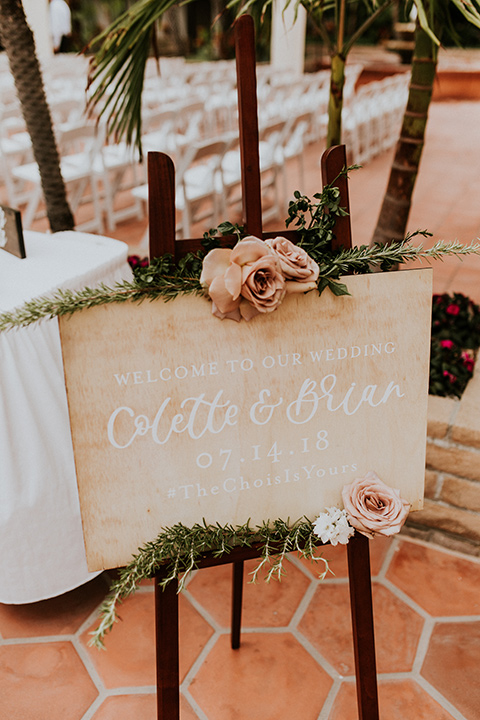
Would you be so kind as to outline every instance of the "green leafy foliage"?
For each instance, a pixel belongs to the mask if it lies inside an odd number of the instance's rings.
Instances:
[[[337,189],[333,184],[324,187],[322,193],[315,195],[313,199],[295,192],[286,223],[297,227],[300,237],[299,243],[316,261],[320,268],[317,288],[320,295],[328,288],[335,296],[349,295],[348,285],[339,280],[345,275],[370,273],[375,269],[386,271],[410,261],[440,259],[446,255],[464,256],[470,254],[480,254],[480,242],[465,246],[455,241],[450,243],[439,241],[425,251],[422,245],[414,246],[411,241],[416,235],[429,236],[427,231],[417,231],[407,236],[405,240],[387,245],[361,246],[332,252],[329,248],[334,229],[335,217],[346,214],[340,205]],[[221,246],[232,247],[247,234],[243,227],[225,221],[220,226],[205,233],[200,252],[189,253],[176,264],[170,254],[153,259],[149,264],[134,262],[134,281],[118,283],[113,287],[108,287],[103,284],[94,288],[85,288],[79,291],[60,290],[46,297],[34,299],[13,311],[0,314],[0,332],[29,325],[42,319],[68,315],[89,307],[116,302],[152,300],[160,298],[168,302],[181,294],[204,295],[204,290],[200,282],[203,258],[210,249]]]
[[[296,551],[303,557],[323,564],[322,579],[329,571],[328,562],[318,552],[318,547],[321,543],[313,530],[313,523],[306,517],[291,524],[283,520],[267,521],[256,527],[251,527],[249,522],[240,526],[199,523],[190,528],[180,523],[162,530],[155,540],[145,544],[126,567],[122,568],[118,578],[111,586],[109,595],[102,605],[100,624],[92,634],[91,644],[100,648],[104,646],[104,638],[118,619],[117,608],[119,603],[134,592],[141,581],[154,576],[160,566],[164,565],[167,570],[160,584],[163,588],[172,581],[178,581],[178,592],[182,590],[190,572],[194,570],[205,553],[211,553],[214,558],[219,558],[237,548],[258,547],[260,554],[259,563],[252,573],[252,583],[256,580],[260,571],[266,571],[266,580],[279,579],[285,574],[284,561],[288,552]]]
[[[314,202],[298,191],[294,192],[294,200],[289,203],[286,225],[287,229],[292,223],[298,234],[298,243],[306,252],[318,254],[331,245],[336,218],[347,214],[345,210],[340,207],[340,193],[337,187],[327,186],[322,193],[313,195]]]
[[[480,307],[468,297],[460,293],[446,294],[437,294],[433,296],[432,313],[432,335],[441,340],[450,340],[460,347],[474,349],[480,347]]]

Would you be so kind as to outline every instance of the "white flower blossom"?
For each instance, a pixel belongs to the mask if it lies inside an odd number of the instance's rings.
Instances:
[[[347,544],[349,539],[354,533],[354,529],[349,524],[345,510],[341,510],[336,507],[330,507],[324,512],[320,514],[313,524],[313,531],[320,539],[324,543],[330,542],[334,546],[338,544]]]

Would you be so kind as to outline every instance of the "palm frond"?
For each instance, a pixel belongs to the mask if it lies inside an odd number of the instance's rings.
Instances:
[[[268,10],[273,4],[273,0],[245,0],[230,0],[227,5],[227,9],[234,9],[237,17],[242,14],[250,13],[251,14],[262,22]],[[286,0],[285,9],[287,6],[291,0]]]
[[[471,2],[467,0],[451,0],[456,7],[469,22],[479,28],[480,28],[480,15],[479,8],[475,6],[474,2]]]
[[[435,45],[440,46],[440,40],[433,31],[430,23],[427,16],[427,12],[422,0],[414,0],[414,3],[417,9],[418,17],[418,21],[420,26],[423,30],[431,39]]]
[[[348,54],[353,46],[357,41],[368,29],[382,13],[390,7],[394,2],[394,0],[386,0],[381,4],[376,6],[374,10],[372,9],[371,15],[367,18],[363,24],[359,26],[351,36],[349,40],[345,42],[342,50],[345,55]]]
[[[86,50],[93,50],[88,77],[88,90],[89,94],[87,106],[90,113],[96,112],[97,116],[106,120],[108,135],[113,134],[116,138],[124,137],[128,144],[136,144],[141,154],[141,102],[146,64],[151,49],[155,23],[177,0],[139,0],[90,43]]]

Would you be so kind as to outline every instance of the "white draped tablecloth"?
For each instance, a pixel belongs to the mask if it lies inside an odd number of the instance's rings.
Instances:
[[[0,333],[0,602],[12,604],[33,602],[58,595],[82,584],[96,575],[87,571],[82,531],[57,319],[42,321],[28,327]],[[20,259],[0,249],[0,312],[10,311],[30,299],[47,294],[59,288],[77,290],[103,282],[108,285],[133,277],[127,261],[127,244],[108,238],[76,232],[64,232],[51,235],[25,232],[27,259]]]

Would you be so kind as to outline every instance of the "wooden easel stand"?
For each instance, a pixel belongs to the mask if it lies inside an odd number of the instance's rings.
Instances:
[[[255,65],[254,31],[252,18],[246,14],[237,20],[235,30],[244,221],[248,233],[263,238],[279,234],[294,240],[295,232],[262,233],[262,223]],[[369,539],[356,533],[347,545],[351,611],[359,720],[379,720],[369,549]],[[178,583],[170,582],[163,590],[161,584],[167,575],[166,566],[160,566],[156,575],[155,596],[155,620],[157,671],[157,716],[159,720],[180,720],[179,669]],[[175,240],[175,196],[174,167],[170,158],[162,153],[148,153],[150,258],[170,252],[177,261],[188,252],[200,249],[201,239]],[[221,558],[206,554],[198,564],[199,568],[228,564],[233,566],[231,644],[233,649],[240,648],[243,572],[245,560],[262,556],[259,546],[248,548],[238,548]],[[327,150],[322,157],[322,178],[324,184],[334,181],[347,163],[344,145]],[[336,220],[334,249],[351,247],[351,228],[349,215]],[[347,178],[343,175],[337,182],[341,195],[341,205],[348,211],[349,207]]]
[[[368,539],[357,532],[347,545],[351,613],[359,720],[378,720],[378,702],[370,567]],[[155,616],[157,696],[157,720],[180,720],[178,598],[178,583],[172,580],[164,589],[161,584],[168,574],[166,566],[160,566],[156,575],[155,592]],[[244,561],[262,556],[258,545],[251,548],[239,548],[220,558],[207,553],[198,564],[198,569],[232,563],[232,602],[231,647],[235,650],[240,648]]]

